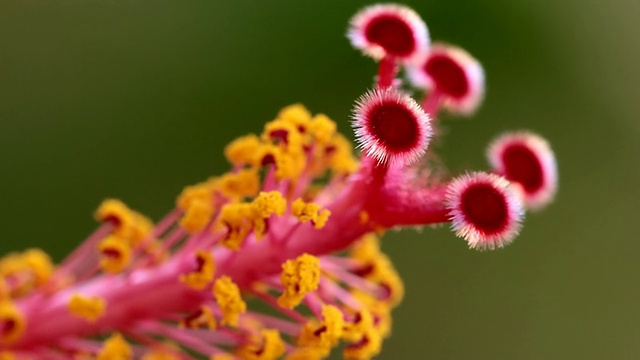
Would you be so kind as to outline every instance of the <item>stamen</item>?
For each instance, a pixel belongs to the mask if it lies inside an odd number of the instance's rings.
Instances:
[[[104,343],[103,347],[97,355],[97,360],[124,360],[133,359],[133,352],[130,346],[124,338],[118,332],[107,339]]]
[[[293,260],[288,260],[282,266],[282,271],[280,279],[282,284],[285,289],[283,293],[278,299],[278,304],[283,307],[291,309],[298,305],[304,298],[306,294],[317,289],[319,284],[321,271],[318,258],[308,254],[304,254]]]
[[[24,316],[14,303],[8,300],[4,300],[0,302],[0,344],[4,345],[11,344],[20,339],[26,328],[26,323]]]
[[[382,338],[375,328],[369,328],[358,341],[345,347],[343,354],[344,358],[349,360],[364,359],[370,359],[381,352]]]
[[[195,257],[196,269],[186,274],[180,275],[180,281],[186,284],[195,290],[203,290],[214,280],[215,266],[212,255],[208,252],[203,250],[197,250],[195,253]]]
[[[320,350],[326,357],[333,347],[337,345],[343,333],[344,321],[342,313],[337,307],[330,305],[325,305],[322,309],[322,322],[315,320],[308,322],[303,328],[298,339],[298,346],[313,348]]]
[[[211,330],[216,329],[216,321],[212,311],[208,306],[202,305],[199,310],[183,319],[180,322],[180,327],[189,328],[205,328]]]
[[[285,344],[277,330],[271,329],[266,329],[261,331],[259,340],[242,346],[236,351],[236,355],[243,359],[252,360],[264,360],[277,359],[285,353]]]
[[[316,229],[320,229],[324,227],[331,213],[328,209],[323,209],[318,205],[311,202],[306,204],[302,199],[298,199],[293,202],[291,210],[292,214],[300,221],[304,223],[305,222],[310,221],[314,225]]]
[[[217,279],[214,284],[213,293],[223,315],[222,324],[233,327],[237,327],[239,315],[246,311],[246,303],[242,300],[238,286],[233,282],[231,278],[227,276],[224,276]]]
[[[71,314],[84,319],[89,322],[94,322],[104,315],[106,306],[107,306],[105,300],[99,297],[87,297],[77,294],[72,295],[67,304],[68,309]]]
[[[100,266],[103,271],[114,274],[120,272],[131,263],[131,247],[127,241],[114,235],[110,235],[101,242],[98,248],[100,255]]]

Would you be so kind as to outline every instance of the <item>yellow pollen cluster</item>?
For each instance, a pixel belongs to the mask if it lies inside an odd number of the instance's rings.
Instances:
[[[354,360],[369,359],[376,355],[381,351],[382,339],[379,333],[374,329],[371,328],[366,330],[362,337],[359,341],[346,346],[343,352],[344,359]]]
[[[270,141],[282,145],[288,151],[294,153],[301,149],[303,140],[301,131],[306,129],[297,126],[293,123],[283,119],[277,119],[267,123],[262,136],[263,140]]]
[[[227,145],[224,150],[225,156],[229,162],[237,166],[242,166],[254,163],[255,155],[262,145],[260,140],[256,135],[252,134],[245,136],[236,139]]]
[[[274,191],[269,192],[261,192],[254,200],[251,204],[251,208],[253,213],[257,216],[261,218],[267,218],[273,214],[276,214],[280,216],[283,215],[286,209],[286,201],[280,192]]]
[[[284,360],[323,360],[326,356],[326,352],[320,349],[307,347],[300,347],[295,349],[286,356]]]
[[[331,213],[328,209],[323,209],[318,205],[312,202],[306,204],[302,199],[298,199],[293,202],[291,209],[292,214],[296,217],[302,222],[310,221],[314,225],[316,229],[320,229],[324,227]]]
[[[323,357],[329,354],[332,348],[336,346],[341,338],[343,333],[344,323],[342,312],[336,307],[332,305],[324,305],[322,309],[322,323],[316,320],[312,320],[306,324],[301,331],[298,340],[298,344],[300,347],[312,349]]]
[[[262,146],[254,159],[253,165],[257,167],[264,165],[271,164],[275,164],[275,175],[278,180],[294,180],[300,176],[304,169],[305,165],[305,157],[301,146],[298,151],[292,152],[295,147],[291,145],[287,146],[270,144],[268,143]]]
[[[185,328],[205,328],[210,330],[214,330],[217,326],[215,318],[213,313],[211,309],[207,306],[202,305],[196,313],[190,315],[184,319],[180,321],[180,327]]]
[[[180,276],[180,281],[186,284],[190,287],[196,290],[203,290],[214,280],[215,266],[211,253],[203,250],[197,250],[195,253],[195,257],[197,268],[193,271]]]
[[[263,236],[266,229],[266,224],[265,220],[274,214],[279,216],[283,215],[286,209],[286,201],[280,192],[274,191],[270,192],[262,192],[250,203],[233,203],[223,206],[220,217],[220,222],[227,227],[227,236],[223,239],[222,243],[229,248],[233,250],[239,249],[247,235],[253,230],[257,240]]]
[[[115,199],[108,199],[103,201],[96,211],[95,216],[97,220],[104,222],[109,221],[113,222],[115,227],[114,234],[121,238],[129,240],[133,244],[137,244],[148,237],[153,227],[153,223],[146,217],[137,212],[133,211],[122,202]]]
[[[325,148],[325,152],[324,156],[328,156],[328,166],[335,172],[339,174],[350,174],[356,171],[358,163],[352,152],[352,145],[350,141],[341,134],[337,133]]]
[[[241,197],[250,197],[254,196],[258,193],[260,185],[260,178],[257,169],[243,169],[235,173],[227,173],[220,178],[220,190],[222,194],[230,198]]]
[[[353,342],[359,341],[364,335],[366,331],[374,326],[374,322],[373,317],[371,313],[368,309],[364,308],[355,313],[352,321],[346,321],[343,331],[343,339]]]
[[[97,355],[97,360],[128,360],[133,358],[133,354],[132,350],[130,346],[126,341],[120,334],[116,333],[107,339],[104,343],[102,348]]]
[[[336,133],[337,127],[335,122],[334,122],[324,114],[318,114],[312,120],[309,125],[311,133],[316,141],[317,142],[324,145],[328,144]]]
[[[299,104],[293,104],[285,107],[280,110],[277,116],[277,118],[294,125],[299,132],[304,133],[308,131],[311,124],[311,114],[307,108],[303,105],[298,103]]]
[[[84,319],[90,322],[94,322],[104,314],[106,306],[105,300],[99,297],[87,297],[76,294],[74,294],[70,299],[67,306],[71,314]]]
[[[141,360],[181,360],[181,357],[178,355],[180,351],[173,349],[169,349],[161,347],[155,347],[148,351],[142,356]]]
[[[361,302],[373,318],[373,323],[375,328],[382,337],[387,337],[391,331],[391,312],[392,308],[388,303],[379,300],[370,295],[363,292],[359,292],[354,294],[357,299]]]
[[[380,250],[379,241],[374,235],[367,235],[352,247],[350,253],[350,257],[360,262],[367,271],[363,276],[366,279],[378,284],[384,288],[385,296],[379,299],[394,308],[402,299],[404,295],[404,287],[401,279],[388,257]]]
[[[305,295],[317,289],[319,284],[321,272],[318,258],[308,254],[304,254],[293,260],[287,260],[282,266],[282,272],[280,278],[284,291],[277,301],[280,306],[287,308],[292,308],[298,305],[303,300]]]
[[[0,259],[0,280],[11,280],[12,286],[6,287],[4,293],[11,297],[16,297],[24,295],[38,286],[45,284],[51,277],[54,270],[54,266],[50,258],[46,253],[39,249],[29,249],[21,253],[11,253]],[[3,297],[0,293],[0,299]]]
[[[261,137],[249,135],[238,138],[229,144],[225,149],[225,155],[229,161],[236,169],[248,166],[252,169],[257,169],[267,165],[274,165],[274,175],[279,180],[290,180],[294,182],[302,175],[306,173],[314,176],[321,175],[329,168],[335,175],[342,175],[352,173],[357,167],[357,159],[353,156],[351,143],[336,131],[337,125],[325,115],[319,114],[312,117],[311,113],[303,106],[298,103],[284,108],[278,114],[276,119],[266,124]]]
[[[279,358],[284,354],[286,349],[284,341],[282,340],[278,331],[271,329],[261,330],[260,336],[256,341],[240,347],[236,352],[236,355],[242,359],[251,360],[274,360]]]
[[[125,269],[129,264],[131,260],[131,246],[128,241],[115,235],[110,235],[101,241],[98,247],[100,255],[100,265],[103,271],[110,273],[118,273]]]
[[[203,230],[209,222],[213,214],[214,209],[211,203],[196,199],[191,202],[180,221],[180,225],[188,232],[193,234]]]
[[[252,214],[249,203],[232,203],[223,206],[220,215],[220,221],[227,229],[227,234],[221,243],[228,248],[232,250],[238,250],[246,237],[253,228],[253,224],[251,220]]]
[[[0,301],[0,344],[4,345],[13,343],[19,339],[24,332],[26,326],[26,322],[23,315],[14,304],[14,303],[8,300]]]
[[[228,276],[224,276],[217,279],[214,284],[213,293],[215,297],[223,316],[221,323],[228,326],[236,327],[238,324],[239,315],[246,311],[246,303],[242,300],[238,286]]]
[[[176,206],[186,213],[193,202],[200,201],[205,203],[209,203],[213,202],[215,190],[216,191],[219,179],[217,178],[211,178],[206,181],[193,185],[185,187],[177,199]]]

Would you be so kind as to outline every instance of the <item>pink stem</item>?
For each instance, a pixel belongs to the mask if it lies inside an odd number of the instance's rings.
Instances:
[[[442,93],[436,88],[427,95],[423,100],[421,105],[425,111],[433,121],[437,118],[442,98]]]
[[[391,87],[395,79],[395,76],[398,70],[398,66],[395,59],[389,56],[385,56],[380,62],[379,65],[376,88],[382,88]]]

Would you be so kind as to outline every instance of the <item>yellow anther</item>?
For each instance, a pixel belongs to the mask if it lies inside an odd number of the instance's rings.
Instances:
[[[392,307],[397,306],[402,300],[404,296],[404,285],[401,278],[395,269],[389,261],[389,266],[385,267],[383,271],[380,272],[379,277],[379,282],[383,287],[386,293],[382,299]]]
[[[24,295],[28,293],[36,287],[46,283],[51,277],[54,267],[48,255],[39,249],[30,249],[20,253],[11,253],[0,259],[0,277],[3,281],[0,285],[0,299],[4,297],[16,297]]]
[[[229,276],[224,276],[217,279],[214,284],[213,293],[215,297],[223,316],[221,323],[228,326],[236,327],[238,324],[239,315],[246,311],[246,304],[241,297],[239,288],[232,280]]]
[[[392,307],[395,307],[402,299],[404,295],[404,288],[401,277],[398,274],[389,258],[380,250],[379,240],[373,235],[370,234],[365,236],[354,245],[350,252],[350,257],[359,261],[363,264],[362,266],[367,272],[360,275],[365,278],[379,284],[382,289],[382,295],[379,299],[384,301]]]
[[[326,350],[312,347],[299,347],[294,350],[285,357],[285,360],[320,360],[325,358],[327,354]]]
[[[357,169],[358,163],[356,159],[353,155],[352,143],[342,135],[338,133],[332,138],[329,144],[325,147],[327,155],[329,156],[329,163],[331,168],[335,173],[342,174],[351,174]]]
[[[216,354],[210,357],[209,359],[212,360],[236,360],[238,359],[234,356],[230,354],[225,353],[223,354]]]
[[[132,234],[130,238],[132,244],[139,244],[150,236],[152,231],[154,227],[154,223],[148,218],[134,211],[134,222],[132,225]]]
[[[285,345],[277,330],[269,329],[265,330],[262,330],[260,338],[253,342],[240,347],[236,352],[236,355],[243,359],[252,360],[274,360],[280,358],[285,352]]]
[[[101,242],[98,246],[98,250],[100,254],[100,265],[102,270],[109,273],[118,273],[125,269],[129,264],[131,260],[131,246],[127,241],[115,235],[110,235],[101,241]]]
[[[54,269],[54,266],[48,254],[43,251],[39,249],[30,249],[24,252],[23,257],[27,267],[32,273],[35,277],[35,281],[36,285],[40,285],[46,283],[50,279]]]
[[[96,211],[96,219],[103,222],[110,221],[114,224],[115,228],[114,233],[120,237],[132,241],[132,243],[137,243],[146,238],[153,227],[153,225],[149,219],[127,207],[123,202],[115,199],[108,199],[103,201]]]
[[[368,261],[375,258],[381,255],[380,244],[379,238],[372,234],[367,234],[358,240],[353,246],[350,250],[349,254],[351,258]]]
[[[293,180],[297,179],[303,172],[306,164],[305,154],[301,151],[297,152],[286,152],[280,147],[268,144],[260,148],[254,159],[254,165],[258,167],[271,164],[275,164],[275,175],[278,180],[288,179]]]
[[[382,339],[376,329],[370,327],[363,335],[361,339],[345,347],[343,354],[344,358],[350,360],[367,360],[379,354],[381,349]]]
[[[178,360],[182,359],[177,349],[172,349],[161,347],[155,347],[148,351],[142,356],[141,360]]]
[[[336,132],[337,127],[335,122],[325,115],[322,114],[315,115],[310,124],[310,129],[311,133],[316,141],[321,144],[327,144],[332,138]]]
[[[207,202],[198,199],[191,202],[185,213],[180,221],[180,225],[188,232],[193,234],[202,231],[210,221],[213,214],[213,207],[211,201]]]
[[[318,258],[308,254],[304,254],[293,260],[287,260],[282,266],[283,270],[280,277],[281,282],[284,288],[284,291],[277,301],[280,306],[287,308],[292,308],[298,305],[304,298],[304,296],[310,292],[314,291],[318,288],[321,272]]]
[[[278,119],[273,121],[266,123],[262,136],[263,140],[277,144],[288,152],[301,152],[303,149],[303,137],[299,128],[293,123]],[[307,129],[302,129],[303,133]]]
[[[7,345],[11,344],[20,339],[21,335],[24,333],[26,326],[26,322],[23,315],[13,302],[7,300],[0,302],[0,344]]]
[[[326,357],[332,348],[338,344],[343,332],[344,322],[342,313],[337,307],[330,305],[324,305],[322,309],[322,323],[315,320],[308,322],[302,329],[298,339],[298,346],[315,348],[321,351]]]
[[[192,288],[196,290],[203,290],[214,280],[215,266],[211,253],[203,250],[197,250],[195,253],[195,257],[196,269],[186,274],[180,275],[180,281]]]
[[[124,338],[118,333],[116,333],[105,340],[102,349],[98,352],[97,356],[97,360],[128,360],[133,358],[133,354],[132,350],[130,346]]]
[[[11,298],[11,292],[5,278],[0,276],[0,302],[8,300],[12,299]]]
[[[351,342],[355,342],[362,338],[366,331],[370,328],[374,326],[373,316],[369,310],[364,308],[356,312],[351,320],[345,322],[345,325],[343,331],[342,338],[346,340]]]
[[[286,200],[280,192],[276,191],[271,191],[269,192],[262,192],[252,201],[251,205],[251,209],[254,214],[258,217],[267,218],[274,214],[279,216],[283,215],[286,210]]]
[[[199,310],[183,319],[180,322],[180,327],[185,328],[205,328],[213,331],[216,327],[216,321],[213,313],[211,309],[207,306],[202,305]]]
[[[302,199],[298,199],[293,202],[291,210],[293,215],[298,218],[302,222],[311,221],[314,225],[316,229],[321,229],[326,223],[331,213],[328,209],[323,209],[318,205],[312,202],[306,204]]]
[[[15,360],[17,359],[15,355],[12,353],[8,351],[1,351],[0,354],[0,360]]]
[[[223,245],[232,250],[238,250],[253,227],[253,213],[251,209],[251,205],[247,203],[233,203],[222,206],[219,222],[227,229],[227,235],[221,242]]]
[[[222,194],[228,197],[250,197],[254,196],[258,193],[260,186],[260,180],[258,172],[256,169],[244,169],[234,173],[227,173],[220,178],[220,190]]]
[[[67,306],[71,314],[84,319],[89,322],[95,322],[99,318],[104,315],[106,304],[105,300],[99,297],[86,297],[75,293],[70,299]]]
[[[227,145],[224,150],[225,156],[230,163],[237,166],[241,166],[252,163],[254,157],[261,145],[259,138],[255,134],[251,134],[236,139]]]
[[[211,203],[214,199],[214,191],[218,188],[219,178],[212,178],[204,182],[185,187],[177,199],[176,206],[180,209],[186,212],[191,207],[192,203],[198,201],[206,203]]]
[[[288,106],[281,109],[277,116],[277,118],[293,124],[297,127],[298,131],[302,133],[306,132],[308,126],[311,119],[311,113],[301,104],[294,104]]]
[[[376,299],[369,295],[367,295],[363,301],[361,296],[361,301],[366,304],[368,310],[372,315],[374,319],[374,325],[382,337],[386,337],[390,334],[391,330],[392,321],[391,314],[391,306],[384,302]]]

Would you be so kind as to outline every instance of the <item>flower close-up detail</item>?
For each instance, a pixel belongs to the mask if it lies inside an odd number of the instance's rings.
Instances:
[[[352,18],[346,35],[356,49],[380,63],[373,86],[352,102],[352,118],[332,120],[328,115],[310,112],[302,103],[285,106],[259,133],[242,135],[221,148],[230,170],[186,187],[175,199],[175,207],[155,222],[116,199],[106,199],[94,211],[99,226],[58,265],[43,250],[33,249],[9,254],[0,259],[0,359],[216,359],[322,359],[334,354],[349,359],[370,359],[383,351],[384,340],[392,334],[392,311],[406,295],[401,276],[380,246],[386,230],[445,224],[473,250],[495,250],[512,243],[521,229],[526,210],[539,210],[551,202],[557,190],[556,160],[550,146],[541,136],[525,130],[501,134],[485,149],[490,165],[486,170],[470,169],[456,173],[446,168],[431,143],[446,144],[440,112],[453,116],[473,114],[484,97],[484,72],[478,60],[454,45],[430,44],[428,27],[416,12],[406,6],[385,4],[363,8]],[[346,124],[354,130],[355,143],[336,129]]]

